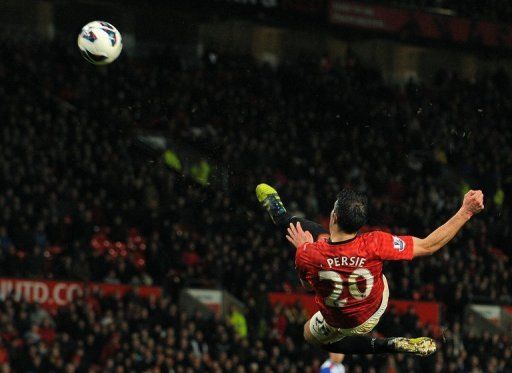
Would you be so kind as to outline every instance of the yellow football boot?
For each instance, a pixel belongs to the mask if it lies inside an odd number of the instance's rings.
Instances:
[[[278,224],[278,218],[283,214],[287,212],[277,192],[274,188],[267,184],[261,183],[256,188],[256,194],[257,198],[260,203],[267,211],[275,224]]]
[[[392,339],[391,343],[395,346],[396,350],[401,352],[414,354],[420,356],[427,356],[432,354],[436,352],[437,346],[434,340],[428,337],[408,338],[397,337]]]

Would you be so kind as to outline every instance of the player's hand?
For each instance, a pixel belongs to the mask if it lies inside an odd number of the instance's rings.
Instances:
[[[295,227],[292,222],[287,230],[289,234],[285,237],[297,248],[305,243],[310,243],[314,242],[313,237],[309,231],[304,231],[301,226],[300,222],[297,223]]]
[[[484,208],[484,196],[481,190],[469,190],[465,195],[463,200],[462,209],[466,214],[470,217],[481,212]]]

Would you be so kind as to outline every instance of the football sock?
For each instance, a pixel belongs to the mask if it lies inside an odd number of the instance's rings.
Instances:
[[[289,225],[290,222],[293,217],[290,213],[286,212],[283,213],[275,216],[274,221],[274,222],[278,227],[284,229],[286,232],[286,229]]]
[[[293,216],[287,212],[280,215],[278,220],[277,225],[282,228],[286,235],[290,222],[291,223],[295,224],[299,221],[304,231],[309,231],[312,235],[315,240],[317,239],[319,235],[324,234],[329,234],[328,230],[319,224],[312,221],[306,219]]]
[[[396,350],[395,345],[390,341],[394,338],[374,338],[367,336],[348,336],[337,342],[321,345],[322,349],[330,352],[352,354],[371,354],[388,353],[401,352]]]

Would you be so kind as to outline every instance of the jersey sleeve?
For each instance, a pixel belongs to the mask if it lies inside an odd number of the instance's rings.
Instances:
[[[389,233],[378,231],[380,232],[374,232],[375,238],[375,255],[382,260],[412,260],[413,256],[413,236],[396,236]]]

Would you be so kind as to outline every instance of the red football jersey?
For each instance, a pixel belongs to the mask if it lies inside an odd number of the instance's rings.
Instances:
[[[340,328],[352,328],[362,324],[374,314],[381,304],[384,288],[382,273],[383,261],[388,260],[411,260],[413,256],[413,241],[412,236],[395,236],[391,234],[379,231],[375,231],[358,235],[353,239],[338,243],[323,239],[313,243],[308,243],[300,246],[297,250],[295,259],[300,278],[311,286],[316,294],[315,301],[320,311],[329,325]]]

